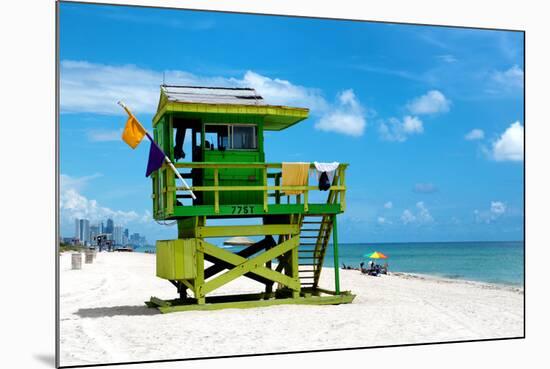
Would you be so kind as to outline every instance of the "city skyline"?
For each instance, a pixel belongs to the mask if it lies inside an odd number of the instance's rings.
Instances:
[[[86,246],[92,246],[96,244],[95,237],[99,235],[104,234],[108,236],[108,239],[113,240],[115,246],[124,246],[128,245],[137,246],[147,246],[147,241],[146,237],[137,232],[130,235],[129,229],[115,223],[113,219],[107,218],[105,222],[102,220],[92,224],[89,219],[82,219],[74,218],[75,224],[74,235],[73,237],[61,236],[61,241],[70,241],[70,243],[75,243],[82,244]]]

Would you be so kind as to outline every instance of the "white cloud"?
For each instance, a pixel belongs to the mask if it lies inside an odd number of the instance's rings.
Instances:
[[[384,208],[389,209],[391,209],[393,207],[393,203],[390,201],[389,201],[384,204]]]
[[[291,82],[277,78],[273,79],[248,70],[242,79],[229,78],[223,85],[235,85],[241,87],[249,87],[253,88],[265,99],[268,104],[277,105],[294,105],[302,107],[306,107],[315,112],[324,111],[329,109],[329,105],[324,98],[320,90],[292,84]],[[224,80],[220,76],[219,80]]]
[[[91,130],[87,132],[88,139],[93,142],[100,142],[117,141],[121,141],[122,129],[118,129],[120,130]]]
[[[61,218],[63,222],[72,222],[75,218],[79,218],[89,219],[92,223],[107,218],[112,218],[116,223],[125,224],[132,221],[136,221],[144,218],[134,211],[126,211],[116,210],[100,205],[96,200],[87,198],[79,192],[92,180],[100,175],[87,176],[85,177],[72,177],[61,173],[60,192],[60,208]]]
[[[63,174],[60,175],[60,190],[62,191],[68,189],[74,189],[79,191],[82,189],[92,180],[104,176],[100,173],[96,173],[88,176],[78,177],[73,177]]]
[[[484,131],[480,129],[474,129],[467,133],[464,138],[467,140],[471,141],[474,140],[480,140],[484,138],[485,136]]]
[[[423,123],[418,117],[412,116],[405,116],[402,121],[393,117],[384,122],[379,125],[379,133],[382,139],[387,141],[402,142],[406,141],[410,136],[415,134],[419,134],[423,132]]]
[[[433,221],[433,218],[423,202],[417,202],[416,206],[418,210],[417,219],[420,222],[424,223],[428,223]]]
[[[484,211],[474,210],[474,214],[476,222],[481,223],[486,223],[488,224],[498,219],[507,212],[507,207],[505,203],[501,201],[491,201],[489,210]]]
[[[450,108],[451,101],[444,96],[444,94],[437,90],[431,90],[407,104],[407,108],[411,111],[412,114],[420,115],[427,114],[431,114],[448,112]]]
[[[522,89],[524,84],[523,82],[524,78],[524,73],[523,69],[516,65],[504,71],[496,71],[492,73],[491,79],[498,87],[503,88],[508,90],[515,89]]]
[[[410,210],[407,209],[403,211],[401,218],[402,222],[405,224],[413,223],[416,219],[416,218],[412,213]]]
[[[493,159],[497,161],[523,161],[524,157],[524,128],[519,121],[511,124],[499,138],[498,140],[493,143],[491,154]]]
[[[438,190],[437,186],[436,186],[432,183],[416,183],[414,187],[414,192],[419,193],[423,193],[428,194],[437,192]]]
[[[386,218],[382,217],[378,217],[377,219],[377,223],[381,225],[386,224],[387,222]]]
[[[120,99],[124,100],[133,111],[144,113],[154,113],[157,107],[160,85],[164,80],[169,84],[217,86],[248,87],[255,88],[266,100],[269,104],[280,105],[292,104],[307,107],[314,111],[323,111],[328,109],[329,105],[323,97],[320,90],[292,84],[288,81],[266,77],[251,71],[247,71],[242,79],[222,77],[209,77],[199,76],[185,71],[171,70],[163,72],[140,68],[134,65],[124,65],[116,66],[92,63],[81,61],[62,60],[61,65],[61,107],[63,112],[87,112],[105,114],[126,114],[116,103]]]
[[[342,92],[337,97],[338,101],[336,105],[323,114],[319,121],[315,124],[315,128],[319,130],[340,133],[352,136],[361,136],[365,130],[366,124],[366,119],[364,109],[359,102],[354,94],[353,90],[349,89]]]
[[[447,63],[455,63],[457,60],[455,56],[450,54],[446,54],[442,55],[438,55],[437,58]]]
[[[416,213],[414,213],[408,209],[404,210],[401,216],[401,220],[405,225],[414,223],[419,224],[425,224],[433,222],[434,219],[425,205],[423,201],[415,203],[417,209]]]
[[[498,216],[502,214],[506,211],[506,206],[503,202],[497,201],[492,201],[491,203],[490,212],[495,215]]]
[[[82,61],[62,60],[61,65],[61,90],[60,99],[62,113],[81,112],[122,115],[126,114],[116,103],[121,99],[136,113],[155,113],[157,107],[160,84],[165,80],[167,84],[238,87],[252,87],[271,105],[290,105],[310,108],[312,115],[319,117],[316,128],[322,130],[356,136],[362,135],[366,126],[366,118],[365,111],[351,89],[345,90],[338,94],[336,103],[330,103],[324,98],[321,90],[294,84],[286,80],[264,76],[252,71],[247,71],[242,78],[231,78],[219,76],[211,77],[200,76],[185,71],[171,70],[163,72],[143,68],[133,65],[121,65],[117,66],[93,63]],[[89,135],[90,140],[105,141],[115,136],[114,132],[96,132]]]
[[[87,112],[103,114],[127,114],[115,103],[122,99],[137,113],[151,113],[155,111],[158,102],[159,86],[162,82],[162,73],[139,68],[133,65],[114,66],[90,63],[83,61],[75,61],[63,60],[61,64],[60,77],[60,103],[62,112]]]
[[[405,116],[403,120],[403,128],[404,132],[408,134],[421,133],[423,132],[423,123],[419,118],[412,116]]]

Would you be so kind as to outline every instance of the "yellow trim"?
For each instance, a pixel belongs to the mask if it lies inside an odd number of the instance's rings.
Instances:
[[[270,116],[278,116],[295,117],[298,121],[307,118],[309,113],[309,109],[283,106],[276,106],[264,105],[260,106],[246,105],[220,104],[191,103],[171,102],[165,102],[161,107],[159,103],[159,109],[153,119],[153,126],[155,126],[160,118],[168,111],[173,112],[207,113],[222,114],[246,114]],[[161,104],[163,101],[161,97]]]

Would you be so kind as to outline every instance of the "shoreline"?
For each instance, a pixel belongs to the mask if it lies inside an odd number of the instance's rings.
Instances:
[[[524,291],[524,283],[502,282],[495,282],[476,280],[464,278],[452,278],[443,276],[439,274],[421,273],[417,272],[395,271],[395,272],[390,269],[389,274],[397,276],[401,275],[429,279],[435,279],[450,283],[455,282],[463,282],[475,284],[478,284],[487,288],[502,288],[506,289]],[[155,255],[155,252],[141,251],[136,251],[134,248],[133,253]],[[334,269],[334,266],[323,266],[323,269],[327,268]],[[340,266],[340,270],[351,270],[349,269],[345,269]],[[352,271],[356,271],[360,273],[358,270],[351,269]]]
[[[429,280],[436,281],[442,283],[459,283],[477,286],[482,288],[486,288],[499,290],[503,290],[521,293],[522,295],[524,291],[523,285],[510,284],[504,283],[488,282],[472,280],[457,278],[448,278],[437,275],[427,274],[421,273],[399,272],[389,272],[389,274],[395,276],[400,277],[406,279],[412,279]]]

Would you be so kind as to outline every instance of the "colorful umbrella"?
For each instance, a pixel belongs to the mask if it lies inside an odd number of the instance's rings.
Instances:
[[[366,254],[363,256],[369,258],[374,259],[386,259],[387,257],[387,256],[377,251],[374,252],[370,254]]]

